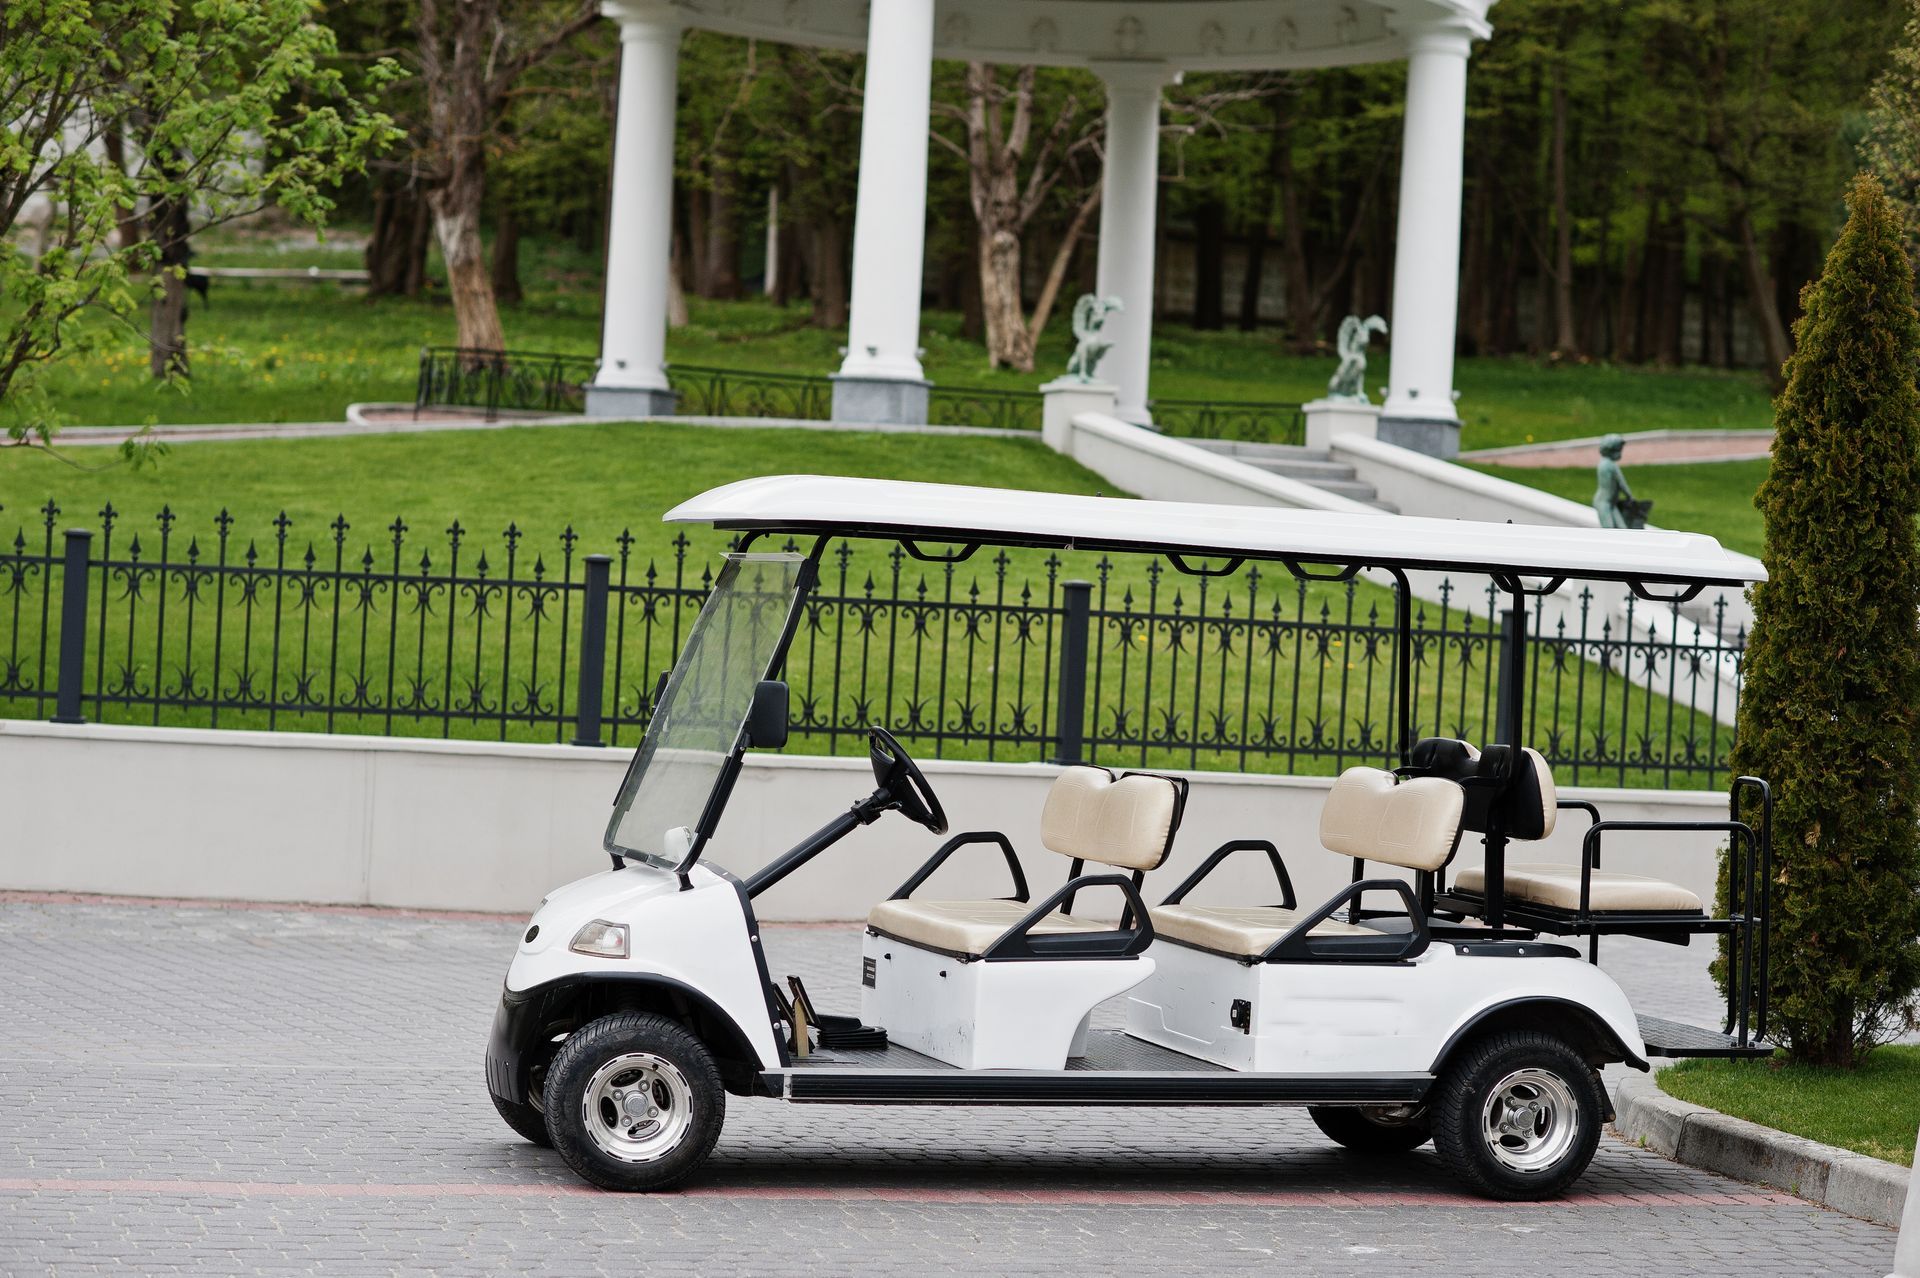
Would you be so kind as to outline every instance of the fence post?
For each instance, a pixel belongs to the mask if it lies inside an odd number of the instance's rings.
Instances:
[[[1523,744],[1517,741],[1507,742],[1504,736],[1509,724],[1515,691],[1513,683],[1523,675],[1515,666],[1516,639],[1519,622],[1518,614],[1514,608],[1502,609],[1498,655],[1496,701],[1493,720],[1486,726],[1486,741],[1517,746]]]
[[[84,683],[85,643],[90,547],[93,534],[89,529],[65,529],[61,613],[61,626],[54,723],[78,724],[86,722],[82,713],[82,694]]]
[[[576,707],[576,730],[571,745],[597,747],[605,745],[601,737],[602,711],[606,648],[606,636],[611,557],[603,553],[586,556]]]
[[[1065,765],[1085,762],[1086,679],[1092,583],[1080,580],[1063,582],[1063,612],[1056,705],[1057,709],[1056,753],[1053,762]]]

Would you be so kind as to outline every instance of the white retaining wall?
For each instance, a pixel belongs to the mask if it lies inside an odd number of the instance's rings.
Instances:
[[[629,751],[285,733],[0,722],[0,889],[348,904],[528,913],[551,887],[607,867],[600,840]],[[1322,901],[1347,880],[1351,863],[1320,851],[1314,833],[1329,779],[1197,772],[1175,855],[1147,881],[1150,901],[1164,895],[1211,849],[1231,837],[1269,837],[1280,845],[1305,904]],[[872,789],[865,758],[753,755],[710,855],[736,873],[751,872]],[[856,919],[895,888],[940,842],[925,830],[893,814],[851,836],[758,900],[761,917],[790,920]],[[1038,848],[1038,816],[1055,768],[1043,764],[924,763],[955,830],[1003,828],[1019,847],[1037,898],[1064,881],[1067,862]],[[1652,835],[1607,849],[1607,867],[1675,879],[1709,897],[1717,842],[1711,835]],[[1725,799],[1715,794],[1579,789],[1613,820],[1723,820]],[[922,893],[956,897],[1005,895],[1005,871],[996,849],[960,852]],[[1195,900],[1268,902],[1274,899],[1263,856],[1242,853]],[[1577,814],[1542,848],[1516,845],[1509,859],[1577,859]],[[1455,866],[1478,863],[1480,848],[1464,843]],[[1089,896],[1075,912],[1107,913]]]

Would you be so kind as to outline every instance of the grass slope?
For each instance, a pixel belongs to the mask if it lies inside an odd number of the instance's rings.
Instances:
[[[452,312],[444,301],[366,300],[354,289],[214,280],[210,301],[194,305],[189,328],[194,380],[189,394],[152,383],[141,334],[116,325],[95,354],[50,368],[46,386],[66,424],[338,420],[349,401],[410,401],[419,346],[454,341]],[[1759,427],[1771,420],[1764,382],[1753,372],[1543,363],[1522,358],[1462,359],[1457,368],[1464,447],[1475,448],[1653,428]],[[1284,352],[1274,330],[1200,332],[1172,318],[1160,322],[1153,347],[1152,394],[1162,398],[1304,401],[1322,394],[1335,361],[1330,354],[1299,356]],[[690,323],[668,334],[671,362],[822,375],[837,368],[846,333],[811,327],[806,307],[777,308],[761,299],[727,303],[693,299]],[[526,249],[527,301],[502,313],[509,346],[592,356],[599,346],[599,262],[574,250],[548,244]],[[988,369],[980,342],[963,337],[958,314],[929,310],[922,319],[926,372],[937,384],[1030,390],[1062,371],[1072,344],[1063,307],[1041,340],[1040,370],[1031,376]],[[357,250],[335,246],[276,246],[228,237],[203,244],[197,266],[358,266]],[[1379,394],[1392,356],[1377,351],[1371,381]]]
[[[1903,1165],[1912,1165],[1916,1129],[1920,1129],[1920,1046],[1885,1046],[1871,1053],[1856,1071],[1843,1071],[1769,1061],[1687,1060],[1655,1074],[1661,1088],[1678,1098],[1800,1136]]]

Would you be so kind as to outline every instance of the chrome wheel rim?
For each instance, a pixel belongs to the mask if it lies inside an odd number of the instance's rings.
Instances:
[[[1425,1106],[1399,1105],[1395,1106],[1361,1106],[1358,1111],[1362,1117],[1375,1126],[1394,1129],[1411,1127],[1426,1121],[1427,1111]]]
[[[655,1161],[676,1150],[692,1123],[692,1091],[682,1071],[670,1061],[653,1053],[633,1052],[612,1058],[595,1070],[584,1091],[581,1116],[587,1132],[600,1151],[622,1162],[643,1163]]]
[[[1519,1173],[1537,1173],[1554,1165],[1572,1148],[1579,1133],[1580,1116],[1574,1093],[1565,1080],[1553,1072],[1537,1068],[1525,1068],[1508,1073],[1489,1091],[1482,1113],[1482,1135],[1492,1156],[1503,1166]]]

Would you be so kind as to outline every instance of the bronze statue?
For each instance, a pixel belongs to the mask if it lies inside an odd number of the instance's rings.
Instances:
[[[1653,502],[1635,499],[1619,464],[1625,441],[1620,434],[1609,434],[1602,439],[1599,450],[1601,456],[1596,475],[1597,482],[1593,505],[1602,528],[1645,528]]]

